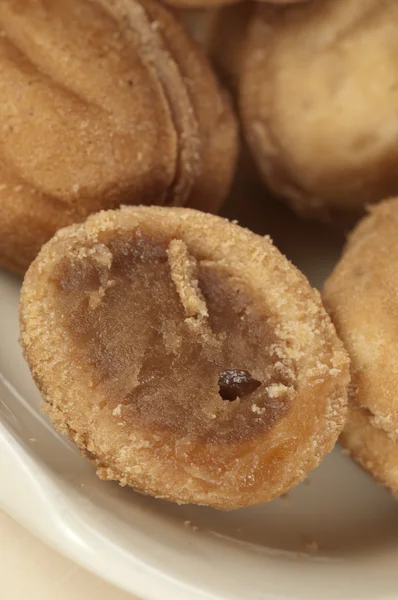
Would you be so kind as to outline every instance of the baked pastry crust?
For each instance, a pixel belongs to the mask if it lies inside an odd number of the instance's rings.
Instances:
[[[184,9],[210,9],[219,7],[227,5],[241,4],[250,2],[246,0],[243,2],[240,0],[162,0],[167,4],[174,7]],[[295,4],[303,2],[308,0],[265,0],[271,4],[278,5]]]
[[[351,358],[352,382],[349,395],[350,403],[347,423],[341,440],[357,461],[387,487],[398,494],[398,485],[394,464],[398,450],[398,400],[396,394],[398,383],[398,360],[396,353],[398,334],[398,281],[396,269],[398,262],[398,199],[390,199],[373,208],[370,213],[357,227],[350,236],[343,256],[324,287],[323,298],[338,332]]]
[[[0,63],[1,75],[0,100],[0,266],[23,273],[44,243],[61,227],[83,220],[91,213],[125,204],[191,205],[216,212],[227,194],[233,176],[237,149],[237,128],[228,99],[219,86],[205,58],[177,20],[161,5],[152,0],[29,0],[23,3],[15,0],[3,0],[0,4]]]
[[[396,467],[398,459],[398,442],[382,428],[376,426],[374,422],[374,415],[368,410],[359,406],[354,399],[349,405],[347,423],[340,437],[340,441],[355,461],[381,484],[398,497],[398,476]]]
[[[44,408],[59,431],[67,434],[96,466],[100,478],[115,479],[139,491],[180,503],[196,503],[223,509],[233,509],[269,500],[287,491],[306,476],[333,447],[346,419],[348,358],[317,293],[302,274],[266,239],[221,218],[183,208],[125,207],[120,210],[98,213],[82,224],[60,230],[42,250],[26,274],[21,297],[21,341],[28,364],[45,400]]]
[[[396,130],[396,116],[398,101],[396,78],[398,47],[395,25],[398,21],[398,4],[393,0],[326,0],[321,2],[313,1],[281,9],[259,2],[254,10],[247,30],[244,59],[240,74],[239,92],[242,121],[248,142],[264,180],[271,190],[288,202],[295,212],[303,216],[345,226],[353,224],[365,211],[367,205],[398,193],[398,148]]]

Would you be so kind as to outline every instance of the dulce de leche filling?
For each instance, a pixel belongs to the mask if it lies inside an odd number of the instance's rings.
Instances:
[[[91,248],[84,248],[78,255],[64,257],[53,272],[57,293],[56,308],[74,352],[70,359],[76,366],[76,374],[83,369],[91,375],[93,402],[100,401],[100,409],[110,409],[115,415],[122,414],[125,423],[135,429],[145,429],[154,433],[166,431],[174,437],[197,436],[231,443],[237,440],[250,440],[270,429],[287,411],[292,400],[294,372],[283,346],[264,316],[264,307],[259,309],[256,297],[236,273],[230,273],[224,262],[201,260],[193,256],[183,240],[155,241],[137,231],[123,237],[110,236]]]

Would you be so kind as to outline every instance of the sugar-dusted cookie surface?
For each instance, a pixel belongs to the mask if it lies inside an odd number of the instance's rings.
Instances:
[[[365,213],[366,206],[398,193],[398,143],[397,130],[398,90],[396,65],[398,58],[398,3],[394,0],[314,0],[281,8],[262,2],[256,4],[245,32],[244,55],[241,59],[238,90],[241,115],[247,139],[256,162],[268,187],[287,202],[301,216],[347,226]]]
[[[181,503],[196,503],[229,510],[269,500],[283,493],[304,478],[332,448],[345,422],[348,378],[348,358],[322,303],[303,275],[266,239],[221,218],[189,209],[154,207],[127,207],[120,210],[99,213],[82,224],[62,229],[43,249],[26,274],[21,297],[21,341],[30,369],[45,399],[44,408],[60,431],[69,435],[95,465],[100,478],[115,479],[142,492]]]
[[[343,255],[325,286],[323,298],[338,332],[350,356],[352,380],[350,388],[350,404],[348,422],[342,437],[343,442],[355,459],[378,479],[398,495],[398,487],[395,464],[398,454],[398,401],[396,391],[398,387],[398,355],[396,349],[398,345],[398,199],[392,199],[378,205],[357,227],[351,235]]]
[[[225,94],[220,88],[204,56],[179,23],[165,7],[153,0],[26,0],[1,0],[0,5],[0,211],[0,266],[23,273],[42,246],[60,227],[83,220],[92,212],[125,204],[191,205],[215,211],[227,194],[234,169],[237,142],[235,121]]]

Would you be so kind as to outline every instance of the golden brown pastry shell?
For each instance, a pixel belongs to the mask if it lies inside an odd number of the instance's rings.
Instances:
[[[347,356],[321,303],[319,295],[306,280],[277,250],[271,242],[221,218],[186,209],[151,207],[127,207],[117,211],[104,212],[89,218],[85,223],[62,230],[44,247],[26,275],[21,298],[21,342],[33,375],[46,401],[46,410],[60,431],[68,434],[97,467],[100,477],[117,480],[142,492],[181,503],[197,503],[224,509],[238,508],[271,499],[285,492],[305,477],[333,447],[345,421],[348,374]],[[138,229],[140,238],[162,239],[167,244],[181,241],[198,263],[200,269],[209,269],[217,279],[219,272],[239,299],[244,291],[256,303],[241,310],[243,320],[254,311],[265,313],[258,323],[268,324],[277,340],[275,351],[281,355],[279,368],[287,370],[292,378],[288,409],[276,419],[271,427],[256,425],[253,434],[226,439],[216,428],[226,403],[218,397],[216,413],[212,417],[212,434],[192,437],[177,429],[138,427],[137,422],[123,421],[125,407],[119,408],[120,398],[104,396],[100,387],[90,385],[93,376],[82,363],[73,359],[73,342],[60,319],[56,302],[58,282],[54,274],[66,256],[82,257],[97,256],[106,271],[109,252],[98,248],[102,240],[136,235]],[[208,398],[197,396],[194,408],[205,406]],[[248,367],[254,372],[262,358],[258,355]],[[257,406],[250,413],[250,419],[257,419]]]
[[[279,7],[264,3],[253,4],[251,10],[240,4],[220,11],[211,47],[216,63],[227,76],[235,92],[247,141],[264,181],[271,191],[286,201],[298,215],[348,228],[363,214],[368,204],[376,203],[398,192],[397,160],[398,152],[395,119],[398,102],[395,65],[398,54],[398,46],[394,23],[398,21],[398,6],[394,0],[381,3],[376,0],[315,0],[289,6]]]
[[[350,356],[352,381],[349,390],[349,407],[347,423],[341,438],[343,443],[355,460],[384,485],[397,495],[398,485],[395,466],[398,456],[398,405],[396,392],[398,384],[397,356],[398,328],[398,283],[396,267],[398,263],[398,199],[390,199],[373,208],[368,216],[362,220],[350,236],[342,257],[325,285],[323,299],[341,338]]]
[[[0,139],[0,265],[23,273],[41,247],[60,227],[82,220],[90,213],[124,204],[189,204],[216,211],[228,192],[233,173],[237,148],[236,125],[227,98],[220,88],[205,58],[176,19],[161,5],[151,0],[63,0],[18,2],[14,0],[4,0],[0,5],[0,65],[2,81],[0,88],[0,117],[2,124]]]

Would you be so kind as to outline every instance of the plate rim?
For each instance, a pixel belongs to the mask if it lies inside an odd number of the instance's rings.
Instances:
[[[88,571],[120,589],[135,595],[141,600],[164,600],[169,597],[176,600],[216,600],[235,600],[233,597],[210,593],[205,590],[196,588],[144,562],[135,554],[130,553],[128,558],[130,571],[124,577],[120,577],[120,568],[114,568],[115,555],[107,552],[106,544],[94,544],[94,538],[86,528],[84,541],[81,536],[80,525],[73,515],[73,511],[69,511],[68,531],[70,535],[66,536],[65,528],[54,506],[54,501],[59,500],[60,492],[56,493],[55,485],[38,461],[29,454],[26,449],[22,446],[4,423],[0,422],[0,480],[7,482],[0,494],[0,508],[51,548]],[[27,504],[19,499],[29,497],[30,507],[29,513],[33,514],[36,507],[39,518],[27,517],[24,513]],[[41,484],[47,485],[47,494],[40,490]],[[268,599],[264,591],[264,600]],[[295,600],[293,597],[285,600]],[[52,491],[51,497],[48,490]]]

